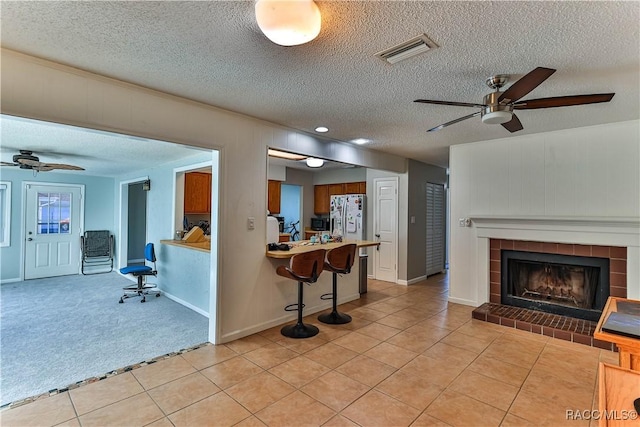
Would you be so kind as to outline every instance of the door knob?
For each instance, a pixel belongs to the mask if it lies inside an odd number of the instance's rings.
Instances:
[[[31,241],[33,240],[33,238],[29,238],[26,240]]]

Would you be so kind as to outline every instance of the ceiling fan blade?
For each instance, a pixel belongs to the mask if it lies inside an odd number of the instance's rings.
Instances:
[[[512,118],[509,122],[503,123],[501,125],[510,132],[516,132],[523,129],[523,127],[518,117],[514,114],[512,114]]]
[[[17,161],[19,163],[22,165],[26,165],[32,167],[38,167],[44,164],[40,162],[32,159],[18,158]]]
[[[17,164],[8,162],[1,161],[3,162],[0,162],[1,165],[4,166],[17,166]]]
[[[413,102],[441,105],[459,106],[468,107],[483,108],[487,106],[483,104],[466,103],[460,102],[441,101],[437,100],[432,100],[418,99]]]
[[[616,93],[604,93],[602,94],[594,94],[582,95],[564,96],[544,98],[521,101],[517,103],[513,104],[514,109],[534,109],[558,107],[579,105],[609,102]]]
[[[440,125],[430,129],[426,131],[429,132],[437,131],[443,128],[451,125],[468,119],[472,117],[480,115],[481,113],[479,110],[478,112],[468,115]]]
[[[537,67],[537,68],[525,75],[508,88],[505,92],[501,94],[498,100],[501,104],[506,104],[513,103],[529,93],[553,74],[557,70],[541,67]]]
[[[66,164],[50,163],[41,163],[39,167],[41,171],[42,170],[46,169],[47,170],[59,169],[64,170],[86,170],[83,168],[78,166]]]

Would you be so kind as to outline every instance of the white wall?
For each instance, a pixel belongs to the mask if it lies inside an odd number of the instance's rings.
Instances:
[[[372,168],[404,171],[405,159],[359,148],[350,144],[319,140],[309,135],[213,107],[161,93],[57,64],[2,49],[2,113],[56,122],[220,150],[220,204],[218,257],[211,262],[219,266],[219,271],[212,275],[212,286],[217,286],[217,294],[211,298],[217,301],[217,321],[211,316],[210,340],[224,342],[250,334],[282,322],[284,305],[294,302],[295,284],[283,283],[274,272],[274,263],[265,257],[267,178],[267,146]],[[256,217],[255,230],[247,230],[247,217]],[[170,224],[165,238],[172,239]],[[165,223],[157,225],[163,230]]]
[[[640,221],[640,120],[514,137],[490,141],[452,146],[450,150],[451,242],[450,251],[450,299],[455,302],[478,305],[488,301],[488,278],[483,253],[488,251],[487,228],[497,235],[509,229],[510,236],[527,240],[552,237],[554,241],[628,246],[628,272],[629,297],[640,296],[640,258],[638,225]],[[492,218],[502,218],[502,225],[462,228],[458,226],[458,219],[467,217]],[[580,229],[574,228],[579,219]]]

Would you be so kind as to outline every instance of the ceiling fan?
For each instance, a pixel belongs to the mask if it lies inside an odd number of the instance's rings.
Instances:
[[[564,96],[534,99],[518,101],[533,90],[553,74],[557,70],[542,67],[538,67],[518,80],[503,92],[499,90],[508,82],[509,75],[496,75],[488,78],[485,83],[495,91],[484,96],[483,104],[420,99],[413,101],[421,103],[470,107],[479,108],[477,112],[442,124],[428,130],[428,132],[436,131],[451,125],[471,118],[480,115],[484,124],[500,124],[511,133],[524,129],[521,123],[512,110],[538,109],[609,102],[616,93],[611,93]]]
[[[39,172],[51,171],[55,169],[68,170],[84,170],[84,168],[77,166],[67,164],[53,163],[46,163],[40,162],[38,157],[33,155],[33,152],[29,150],[19,150],[20,154],[13,155],[13,163],[5,162],[1,162],[1,166],[16,166],[22,169],[33,170]]]

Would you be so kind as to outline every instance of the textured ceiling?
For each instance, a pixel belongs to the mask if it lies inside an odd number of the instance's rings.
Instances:
[[[157,166],[182,159],[202,155],[203,150],[186,147],[176,144],[99,131],[95,131],[69,126],[6,116],[0,116],[1,139],[0,155],[1,161],[12,162],[13,154],[18,154],[19,150],[29,150],[44,163],[55,163],[70,164],[82,167],[85,171],[68,171],[56,170],[56,172],[113,177]],[[11,167],[3,166],[3,171]]]
[[[1,2],[2,46],[111,77],[214,105],[308,132],[321,124],[330,127],[329,138],[345,141],[362,137],[373,141],[366,147],[440,165],[448,165],[448,145],[511,136],[502,126],[483,125],[477,117],[429,134],[426,129],[474,112],[471,108],[412,103],[419,98],[479,103],[490,90],[483,81],[492,74],[511,74],[513,81],[540,65],[559,70],[524,99],[615,91],[612,102],[605,104],[522,111],[517,114],[525,128],[514,136],[640,118],[640,2],[607,2],[539,1],[530,2],[318,1],[324,23],[319,37],[306,45],[281,48],[262,36],[255,21],[252,1],[173,2]],[[421,55],[390,66],[373,54],[425,32],[439,47]]]

